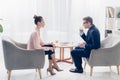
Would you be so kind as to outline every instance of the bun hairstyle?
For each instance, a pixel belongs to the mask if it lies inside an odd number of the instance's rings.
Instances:
[[[37,26],[37,23],[42,21],[43,17],[42,19],[42,16],[40,16],[34,15],[33,19],[34,17],[34,22]]]

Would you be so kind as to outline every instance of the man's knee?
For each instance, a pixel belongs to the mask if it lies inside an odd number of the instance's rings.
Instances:
[[[78,47],[75,47],[75,49],[85,49],[80,47],[81,46],[76,46]]]
[[[76,51],[74,50],[72,50],[71,53],[72,56],[75,56],[76,55]]]
[[[76,47],[74,48],[76,49],[82,49],[78,46]]]

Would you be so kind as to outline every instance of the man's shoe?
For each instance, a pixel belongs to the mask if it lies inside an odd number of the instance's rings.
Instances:
[[[75,68],[76,69],[70,69],[69,71],[73,73],[83,73],[83,69],[79,69]]]

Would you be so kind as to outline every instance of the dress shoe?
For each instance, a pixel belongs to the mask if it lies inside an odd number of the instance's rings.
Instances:
[[[75,68],[76,69],[70,69],[69,71],[73,73],[83,73],[83,69],[79,69]]]

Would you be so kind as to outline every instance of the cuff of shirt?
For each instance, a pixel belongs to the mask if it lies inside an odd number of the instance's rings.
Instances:
[[[82,36],[84,33],[85,32],[80,32],[80,36]]]

